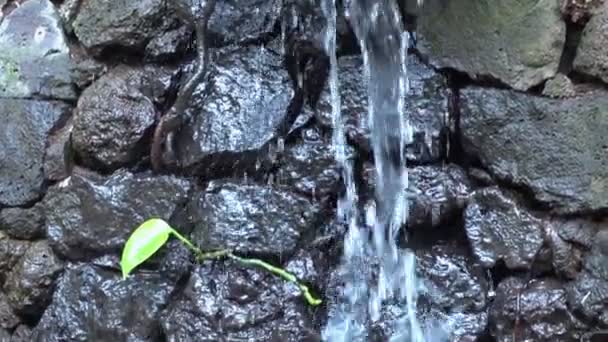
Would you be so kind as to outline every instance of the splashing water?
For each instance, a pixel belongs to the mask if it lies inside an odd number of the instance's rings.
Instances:
[[[333,119],[333,143],[336,159],[342,170],[346,188],[346,195],[338,201],[338,215],[348,223],[348,230],[345,237],[343,259],[338,272],[345,283],[343,297],[330,310],[328,323],[323,333],[324,340],[332,342],[345,341],[367,341],[367,324],[378,322],[382,316],[383,303],[390,301],[405,304],[404,312],[395,322],[391,330],[396,332],[389,340],[396,342],[424,342],[425,338],[416,314],[416,305],[419,285],[415,273],[415,259],[412,252],[400,250],[397,244],[399,230],[406,222],[408,209],[405,194],[408,187],[408,178],[405,156],[405,145],[411,140],[412,132],[409,120],[404,113],[405,97],[408,92],[406,70],[407,38],[396,3],[392,0],[350,0],[348,15],[362,50],[365,67],[365,76],[368,87],[368,118],[376,170],[376,203],[366,211],[366,225],[372,229],[372,241],[368,237],[368,232],[358,224],[357,199],[351,164],[346,155],[344,130],[340,113],[340,102],[336,48],[336,0],[322,0],[322,9],[327,21],[325,36],[325,49],[330,57],[331,67],[329,79]],[[378,270],[371,269],[374,264],[378,265]]]

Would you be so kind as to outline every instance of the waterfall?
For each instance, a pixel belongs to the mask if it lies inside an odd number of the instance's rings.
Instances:
[[[325,48],[330,58],[331,68],[329,79],[333,119],[333,144],[336,159],[343,173],[347,193],[338,201],[338,215],[348,223],[348,230],[345,236],[344,252],[339,271],[344,282],[343,297],[330,309],[328,323],[323,332],[324,340],[332,342],[345,341],[367,341],[368,323],[377,322],[382,316],[383,302],[396,301],[404,306],[403,313],[395,322],[391,330],[396,332],[389,340],[397,342],[424,342],[425,338],[417,318],[416,309],[418,283],[415,272],[415,258],[413,252],[399,249],[397,242],[400,229],[405,225],[408,211],[406,193],[408,182],[405,147],[413,136],[409,120],[404,113],[405,99],[408,90],[406,60],[408,41],[396,3],[392,0],[351,0],[348,9],[348,15],[362,50],[365,68],[365,77],[368,88],[368,118],[376,172],[375,206],[370,207],[366,214],[368,225],[372,229],[371,242],[366,229],[357,222],[357,195],[352,173],[352,164],[346,156],[344,129],[340,112],[340,101],[336,47],[336,0],[322,0],[322,8],[327,21],[325,36]]]

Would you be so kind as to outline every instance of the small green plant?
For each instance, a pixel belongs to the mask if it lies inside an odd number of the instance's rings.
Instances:
[[[146,221],[137,228],[131,235],[124,246],[120,263],[124,280],[137,267],[154,255],[168,240],[171,234],[186,245],[196,256],[199,262],[211,259],[227,258],[232,259],[244,265],[260,267],[298,286],[303,296],[310,305],[315,306],[319,305],[322,301],[311,294],[309,288],[298,280],[296,276],[281,268],[277,267],[258,259],[246,258],[235,255],[231,250],[223,250],[211,252],[203,252],[169,225],[168,223],[161,219],[155,218]]]

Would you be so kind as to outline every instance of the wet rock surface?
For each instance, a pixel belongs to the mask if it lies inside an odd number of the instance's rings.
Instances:
[[[217,3],[214,15],[209,21],[210,39],[214,45],[241,44],[261,39],[268,38],[272,33],[281,13],[283,1],[275,0],[247,0],[243,1],[222,1]]]
[[[473,252],[484,267],[489,268],[495,265],[498,260],[504,261],[507,267],[513,269],[530,268],[544,242],[542,221],[521,207],[514,198],[494,187],[478,191],[473,194],[465,212],[465,230]]]
[[[117,46],[130,49],[143,48],[155,36],[167,29],[176,18],[170,5],[161,0],[151,0],[132,2],[127,1],[114,3],[101,0],[83,1],[72,24],[75,34],[79,40],[86,48],[99,53],[105,48]]]
[[[134,68],[122,65],[113,69],[99,79],[85,90],[79,99],[74,118],[72,134],[72,142],[74,151],[82,158],[85,165],[108,170],[113,170],[133,162],[147,152],[143,144],[144,137],[150,130],[155,121],[157,112],[154,101],[161,101],[165,97],[175,75],[170,69],[152,68]]]
[[[518,278],[507,278],[498,285],[496,298],[490,309],[490,332],[497,341],[512,341],[514,337],[520,340],[549,341],[561,340],[566,341],[579,339],[586,326],[573,315],[568,306],[566,292],[559,280],[550,278],[542,279],[535,279],[528,281]]]
[[[309,335],[315,331],[310,322],[310,315],[297,290],[278,278],[257,269],[245,268],[232,262],[213,265],[207,263],[196,268],[179,298],[166,309],[161,320],[164,333],[168,341],[198,340],[210,342],[225,339],[265,341],[285,340],[290,341],[316,341]]]
[[[22,240],[18,240],[10,238],[6,233],[0,231],[0,284],[3,284],[6,278],[9,273],[15,266],[28,249],[31,243],[31,242]]]
[[[454,222],[462,213],[468,201],[472,191],[472,184],[464,169],[455,164],[419,166],[411,168],[408,175],[409,188],[407,192],[410,196],[407,227],[414,229],[440,228]],[[366,164],[363,175],[366,185],[367,197],[373,197],[375,186],[375,167],[371,164]]]
[[[444,2],[440,1],[429,1],[424,7],[419,19],[420,37],[417,47],[437,67],[443,68],[448,67],[464,72],[474,78],[488,76],[499,80],[518,90],[527,90],[556,74],[566,37],[566,24],[560,17],[558,2],[551,0],[511,0],[492,5],[491,8],[482,4],[465,0]]]
[[[46,229],[49,240],[54,250],[63,257],[74,260],[110,253],[118,253],[130,233],[145,220],[152,217],[157,217],[169,220],[176,209],[187,201],[190,182],[171,176],[155,176],[143,174],[133,174],[127,171],[119,171],[108,177],[100,177],[76,173],[71,176],[67,182],[61,183],[49,190],[44,202],[47,220]]]
[[[210,69],[187,105],[184,120],[165,143],[175,162],[161,174],[150,174],[149,145],[158,120],[175,103],[177,92],[197,66],[193,27],[176,16],[176,3],[157,0],[135,2],[22,0],[0,2],[0,303],[0,341],[218,341],[223,340],[318,341],[335,302],[350,280],[337,266],[347,247],[347,225],[338,221],[337,202],[345,190],[331,142],[332,126],[327,57],[324,53],[325,23],[321,1],[279,0],[218,1],[209,24]],[[510,0],[486,4],[461,0],[426,0],[420,10],[416,0],[399,1],[408,30],[418,29],[409,39],[416,44],[408,58],[409,93],[404,100],[404,122],[409,118],[413,140],[407,144],[409,216],[399,243],[414,250],[420,287],[417,309],[429,341],[576,341],[608,328],[608,237],[604,215],[607,211],[606,115],[604,39],[605,6],[593,1]],[[341,103],[360,207],[367,210],[374,197],[373,156],[369,140],[365,70],[345,2],[338,1],[336,23]],[[324,300],[320,307],[309,307],[296,287],[264,270],[221,259],[201,262],[175,237],[125,279],[121,278],[119,260],[122,245],[134,228],[150,217],[161,217],[203,249],[232,248],[240,255],[257,258],[289,270]],[[377,322],[369,321],[369,341],[383,341],[407,331],[405,302],[386,303]],[[370,222],[361,209],[359,221],[367,234]],[[191,3],[197,20],[201,20],[201,0]],[[376,260],[362,260],[361,267],[379,268]]]
[[[603,113],[608,104],[603,92],[573,99],[551,100],[505,90],[484,89],[472,87],[461,91],[461,109],[462,113],[460,125],[465,150],[476,157],[497,177],[509,183],[528,188],[537,200],[561,213],[581,213],[607,210],[608,198],[605,194],[608,184],[607,157],[606,148],[608,141],[605,133],[608,129],[608,123]]]
[[[335,160],[334,153],[329,142],[327,137],[322,136],[317,129],[309,129],[302,133],[303,138],[293,145],[285,147],[285,151],[278,163],[279,167],[276,177],[276,183],[298,193],[320,200],[335,196],[341,185],[340,183],[341,175]]]
[[[63,264],[56,256],[51,249],[47,241],[41,240],[31,244],[21,258],[15,265],[8,274],[4,286],[7,296],[7,300],[15,312],[23,316],[30,317],[40,317],[50,302],[52,297],[55,285],[55,281],[63,269]]]
[[[9,303],[7,298],[5,294],[0,290],[0,330],[5,329],[12,329],[16,327],[21,321],[21,320],[13,310]],[[4,341],[1,338],[2,335],[0,333],[0,341]]]
[[[410,91],[404,105],[404,120],[409,119],[413,134],[413,140],[407,144],[407,160],[417,164],[426,164],[438,162],[446,156],[447,140],[448,100],[449,92],[446,81],[442,76],[425,65],[415,56],[409,56],[408,61],[408,77],[410,84]],[[367,114],[367,89],[364,77],[364,66],[363,59],[359,56],[347,56],[339,59],[339,77],[341,100],[341,114],[345,119],[347,137],[359,148],[366,153],[371,153],[370,136]],[[317,116],[322,123],[331,128],[332,116],[332,110],[328,85],[321,96],[317,106],[318,110]]]
[[[592,250],[583,263],[583,269],[574,280],[567,285],[568,303],[575,311],[581,314],[588,320],[598,319],[601,328],[608,328],[608,315],[606,314],[608,306],[608,267],[606,263],[608,259],[608,234],[605,229],[595,234]]]
[[[0,230],[5,231],[10,237],[18,239],[33,240],[41,238],[45,236],[45,221],[43,209],[41,205],[38,204],[33,207],[28,209],[18,208],[8,208],[0,211]]]
[[[63,103],[51,101],[45,102],[32,100],[10,99],[0,99],[0,119],[3,123],[0,127],[0,176],[0,205],[11,206],[24,205],[41,197],[43,190],[44,173],[43,166],[46,142],[53,127],[63,119],[68,113],[69,107]]]
[[[283,257],[293,254],[303,235],[309,234],[315,230],[315,225],[319,220],[320,209],[304,197],[282,190],[267,186],[239,184],[224,182],[212,182],[206,192],[195,198],[193,204],[193,221],[195,225],[192,235],[192,240],[204,250],[231,249],[241,253],[246,253],[260,255],[272,255]]]
[[[231,169],[233,165],[245,158],[249,158],[248,152],[258,152],[278,134],[277,129],[285,120],[292,95],[287,72],[283,69],[280,57],[273,52],[263,47],[252,46],[247,48],[231,47],[220,50],[209,72],[209,82],[200,84],[194,94],[187,111],[192,118],[191,122],[182,129],[177,140],[177,150],[182,166],[197,164],[204,165],[207,170],[220,169],[228,165],[227,169]],[[254,157],[249,165],[255,165]]]
[[[462,341],[482,335],[487,325],[488,318],[485,310],[492,299],[489,295],[490,285],[482,265],[471,256],[466,249],[455,244],[436,245],[429,249],[420,249],[416,254],[418,259],[417,268],[419,273],[424,279],[425,290],[422,301],[428,302],[433,309],[438,311],[436,315],[448,325],[446,330],[450,331],[450,341]]]
[[[50,0],[29,0],[8,14],[0,23],[0,97],[23,98],[41,97],[56,99],[76,99],[76,94],[72,85],[71,69],[72,65],[70,53],[57,10]]]
[[[106,340],[155,341],[161,338],[159,320],[161,310],[168,304],[170,296],[176,285],[171,281],[158,274],[136,274],[123,281],[118,269],[111,269],[95,263],[88,264],[70,264],[60,279],[52,302],[32,334],[32,341],[47,341],[51,342],[68,341],[89,341]]]

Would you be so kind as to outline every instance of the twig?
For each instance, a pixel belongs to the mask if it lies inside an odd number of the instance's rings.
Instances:
[[[162,167],[164,163],[162,146],[168,135],[173,133],[180,127],[184,120],[184,113],[189,102],[196,88],[206,74],[207,68],[209,63],[208,46],[206,40],[208,25],[209,20],[215,8],[216,0],[206,0],[202,6],[202,12],[199,21],[197,22],[190,8],[186,9],[184,2],[176,1],[176,8],[178,15],[190,25],[194,27],[196,37],[197,51],[197,61],[195,71],[180,89],[173,105],[165,115],[160,120],[154,132],[150,154],[150,159],[152,166],[155,171],[159,171]]]

